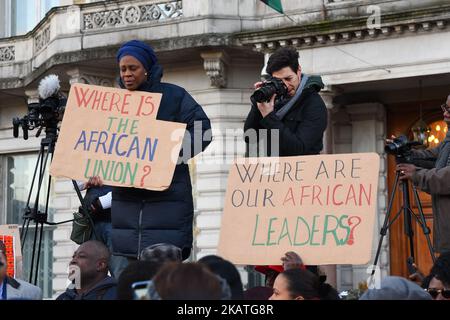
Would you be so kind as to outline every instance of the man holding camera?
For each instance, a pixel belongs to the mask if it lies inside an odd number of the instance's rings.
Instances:
[[[245,122],[244,131],[246,135],[247,156],[291,156],[319,154],[323,147],[323,134],[327,126],[327,112],[325,104],[318,93],[324,86],[319,76],[309,76],[301,73],[301,68],[298,61],[299,57],[298,52],[293,48],[285,47],[279,49],[272,54],[267,63],[266,71],[271,77],[268,81],[255,83],[256,92],[251,97],[252,105],[251,110]],[[260,150],[255,152],[250,151],[260,142],[265,139],[266,155]],[[262,137],[265,128],[268,137]],[[251,140],[252,135],[256,140]],[[273,142],[279,144],[274,146]]]
[[[406,163],[398,164],[396,170],[401,172],[400,179],[402,180],[409,179],[418,188],[432,196],[432,204],[434,219],[434,228],[433,232],[434,248],[435,251],[441,253],[450,251],[450,133],[448,130],[446,136],[439,146],[433,149],[425,150],[412,150],[413,161],[416,165]],[[445,104],[441,106],[443,112],[444,120],[449,126],[450,122],[450,94]],[[420,159],[435,159],[434,168],[428,169],[418,167]]]

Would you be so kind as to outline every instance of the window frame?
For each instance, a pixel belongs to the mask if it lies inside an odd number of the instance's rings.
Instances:
[[[53,256],[54,239],[54,232],[57,228],[57,226],[49,225],[43,225],[43,234],[41,248],[40,263],[43,267],[38,270],[38,287],[41,282],[44,298],[51,298],[53,295],[53,278],[54,280],[53,270],[54,254]],[[37,158],[39,151],[15,152],[0,154],[0,198],[2,210],[0,216],[0,224],[7,224],[13,222],[8,222],[8,214],[7,210],[8,206],[8,199],[7,195],[8,191],[8,167],[7,158],[13,156],[26,156],[35,155],[37,160]],[[32,251],[32,241],[34,241],[34,233],[36,229],[36,222],[31,222],[29,226],[26,242],[30,244],[30,248]],[[18,278],[29,281],[29,274],[26,276],[24,260],[26,255],[23,251],[22,256],[21,269],[18,273]],[[46,191],[46,185],[42,184],[41,191]],[[22,223],[17,222],[20,231],[22,228]],[[50,239],[45,238],[46,232],[49,235]],[[45,242],[50,242],[50,245],[45,246]],[[51,221],[53,215],[49,215],[50,221]],[[50,252],[46,255],[45,253],[46,249]],[[37,261],[37,256],[35,256],[35,265]],[[39,236],[37,239],[37,245],[39,242]],[[50,169],[47,165],[47,171]],[[33,272],[36,270],[34,266]],[[33,198],[29,201],[32,202]],[[51,203],[51,197],[49,203]]]

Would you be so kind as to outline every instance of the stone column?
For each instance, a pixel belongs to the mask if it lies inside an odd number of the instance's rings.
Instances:
[[[333,115],[337,112],[338,107],[333,103],[333,99],[335,94],[330,88],[326,88],[319,93],[323,100],[326,106],[328,114],[328,120],[327,128],[324,134],[323,141],[323,147],[322,154],[333,154],[333,148],[332,131],[333,133],[332,119]],[[319,267],[327,276],[327,282],[335,288],[337,287],[337,280],[336,265],[324,265]]]
[[[387,201],[386,172],[386,156],[384,152],[385,128],[386,122],[385,107],[378,103],[363,103],[365,104],[347,105],[345,109],[349,117],[351,128],[351,153],[371,152],[375,152],[379,154],[381,159],[380,166],[380,177],[378,191],[378,203],[376,224],[374,227],[374,234],[371,260],[367,265],[357,266],[343,266],[338,268],[338,282],[341,286],[340,290],[356,288],[360,282],[366,281],[370,274],[366,270],[373,262],[378,243],[380,228],[384,220],[385,216]],[[381,277],[387,275],[389,268],[388,254],[389,238],[385,237],[380,257],[379,266],[381,270]]]
[[[230,166],[235,156],[243,156],[245,152],[245,145],[243,139],[243,122],[249,110],[249,96],[253,90],[241,89],[210,89],[191,93],[195,99],[203,108],[211,121],[213,140],[205,151],[193,159],[191,167],[195,180],[193,184],[195,215],[194,228],[194,251],[192,259],[197,260],[206,255],[217,254],[221,222],[228,176]],[[247,282],[247,274],[240,266],[239,269],[244,286]]]
[[[333,153],[333,146],[332,131],[333,133],[332,119],[334,115],[338,111],[338,107],[333,103],[333,99],[336,95],[331,88],[326,88],[319,93],[324,102],[327,109],[328,116],[327,121],[328,119],[327,128],[324,134],[323,141],[323,148],[322,153],[329,154]]]
[[[206,150],[191,161],[191,170],[193,178],[194,206],[195,210],[194,231],[194,251],[192,259],[197,260],[206,255],[217,254],[220,231],[227,181],[230,165],[236,156],[243,156],[245,152],[245,145],[243,139],[243,123],[250,107],[249,98],[253,90],[249,89],[241,89],[239,84],[234,83],[235,89],[228,88],[227,74],[228,68],[231,68],[230,59],[224,51],[213,52],[209,51],[200,54],[203,60],[203,67],[206,75],[210,81],[210,88],[191,92],[196,101],[203,107],[211,122],[213,140]],[[247,281],[247,275],[243,268],[239,268],[244,285]]]

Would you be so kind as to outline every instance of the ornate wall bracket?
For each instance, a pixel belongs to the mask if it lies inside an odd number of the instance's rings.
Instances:
[[[226,87],[227,83],[226,74],[226,66],[228,63],[229,59],[225,52],[207,52],[201,53],[201,57],[205,60],[203,65],[207,75],[210,79],[210,83],[212,87],[221,88]]]

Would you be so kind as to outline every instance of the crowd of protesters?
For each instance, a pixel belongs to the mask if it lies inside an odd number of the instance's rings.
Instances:
[[[187,139],[183,144],[171,184],[167,190],[159,192],[141,189],[104,186],[102,181],[93,177],[84,185],[92,199],[88,201],[95,218],[96,239],[83,242],[74,253],[69,268],[69,278],[72,282],[65,292],[57,296],[57,300],[289,300],[340,300],[345,296],[330,285],[318,266],[306,266],[297,252],[285,252],[280,265],[254,266],[255,271],[265,274],[265,285],[244,289],[240,273],[233,263],[215,255],[205,256],[195,262],[186,262],[192,251],[193,198],[187,160],[206,149],[211,140],[202,140],[201,148],[189,149],[196,145]],[[318,93],[324,86],[320,78],[302,74],[298,61],[298,52],[292,48],[282,48],[271,55],[267,65],[267,72],[284,83],[287,97],[276,99],[276,93],[267,102],[252,99],[252,107],[245,123],[245,131],[264,129],[281,132],[279,153],[264,156],[290,156],[319,154],[323,146],[322,141],[327,122],[326,107]],[[436,168],[427,170],[410,164],[399,165],[397,170],[401,172],[401,180],[410,179],[416,186],[432,195],[436,234],[444,236],[434,238],[437,252],[441,253],[428,275],[414,274],[408,279],[394,276],[384,277],[377,286],[366,290],[358,299],[366,300],[450,300],[450,252],[448,248],[448,207],[443,201],[447,196],[448,168],[437,174],[435,170],[449,167],[450,144],[445,144],[422,155],[437,158]],[[157,119],[185,123],[192,138],[196,136],[194,122],[201,122],[201,138],[211,128],[210,121],[199,104],[181,87],[161,82],[163,71],[152,48],[141,41],[133,40],[125,43],[118,51],[117,60],[120,71],[119,85],[124,89],[163,93]],[[6,246],[0,240],[0,300],[12,299],[35,300],[43,299],[41,289],[26,282],[6,276]],[[450,123],[450,97],[442,108],[445,122]],[[254,89],[260,88],[264,83],[257,82]],[[253,146],[247,142],[248,155]],[[450,132],[445,141],[450,141]]]
[[[311,268],[303,264],[299,255],[294,252],[288,252],[281,259],[281,266],[255,266],[255,268],[266,275],[265,285],[244,289],[240,273],[233,263],[215,255],[204,256],[196,262],[183,262],[181,249],[169,243],[156,244],[146,248],[141,252],[139,260],[131,262],[117,279],[110,275],[110,252],[106,245],[99,241],[91,240],[79,245],[70,262],[69,277],[72,282],[65,292],[58,296],[56,300],[341,300],[342,295],[326,281],[326,277],[321,274],[319,266]],[[358,299],[363,300],[450,300],[450,252],[440,254],[427,276],[419,272],[408,279],[394,276],[385,277],[376,288],[366,290]],[[0,295],[2,299],[17,300],[42,300],[42,292],[39,288],[21,280],[11,278],[6,275],[7,264],[4,244],[0,240]]]

